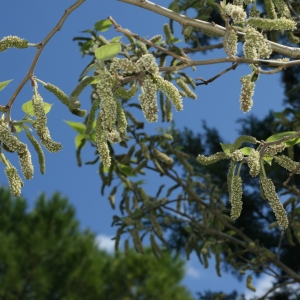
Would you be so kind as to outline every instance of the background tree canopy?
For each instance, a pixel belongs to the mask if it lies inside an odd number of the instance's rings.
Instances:
[[[83,122],[67,121],[76,132],[76,153],[78,165],[82,166],[81,152],[91,146],[96,153],[83,163],[98,166],[102,187],[102,196],[108,190],[111,207],[118,210],[111,223],[116,229],[116,249],[121,239],[133,244],[138,252],[144,253],[143,244],[150,242],[156,257],[162,257],[161,246],[184,252],[188,259],[192,252],[197,254],[200,263],[207,267],[210,257],[215,257],[217,274],[221,277],[221,265],[240,279],[246,275],[248,288],[253,291],[252,277],[264,273],[275,278],[274,287],[264,296],[268,298],[278,287],[287,299],[296,293],[288,289],[289,285],[299,282],[299,183],[297,177],[299,169],[298,78],[299,48],[294,48],[298,41],[299,6],[297,2],[280,0],[259,2],[245,1],[224,2],[214,1],[173,1],[167,10],[148,1],[122,0],[165,16],[171,19],[156,36],[144,38],[138,35],[138,28],[123,29],[112,17],[96,22],[93,29],[85,30],[85,36],[75,37],[83,56],[91,55],[91,61],[80,76],[80,83],[68,96],[55,86],[32,76],[39,54],[51,36],[47,36],[41,44],[35,44],[37,55],[28,73],[3,110],[0,136],[4,150],[17,152],[25,179],[32,179],[33,171],[27,146],[18,140],[16,132],[24,131],[38,154],[41,174],[45,171],[45,160],[40,143],[51,152],[60,151],[61,144],[52,140],[49,133],[46,115],[52,107],[43,101],[40,95],[43,86],[60,100],[74,116],[85,117]],[[286,96],[283,111],[270,114],[261,120],[252,115],[240,120],[240,136],[231,144],[225,143],[216,129],[210,128],[204,123],[202,132],[194,133],[191,129],[179,130],[174,122],[161,128],[154,134],[146,128],[145,119],[151,123],[161,119],[167,123],[183,108],[182,97],[196,98],[203,85],[218,85],[219,78],[238,68],[243,64],[248,64],[251,70],[241,78],[240,108],[247,113],[251,108],[254,88],[264,74],[281,73]],[[32,100],[23,105],[24,117],[16,121],[10,119],[11,106],[27,80],[31,81],[34,92]],[[187,72],[185,68],[229,62],[222,72],[211,78],[196,78]],[[19,195],[23,182],[3,151],[1,155],[13,195]],[[86,86],[92,86],[90,113],[80,108],[79,95]],[[32,45],[15,37],[7,37],[0,42],[2,51],[11,47],[24,48]],[[196,60],[197,54],[221,48],[225,51],[217,58]],[[112,24],[122,35],[107,40],[105,33]],[[78,1],[66,13],[50,35],[55,33],[70,13],[84,1]],[[148,189],[144,179],[158,177],[159,186]],[[173,32],[174,20],[183,23],[182,34]],[[183,38],[187,44],[185,48],[175,45]],[[3,87],[9,82],[2,82]]]
[[[170,255],[166,252],[161,260],[157,260],[149,248],[144,255],[140,255],[129,249],[127,254],[118,252],[112,255],[100,250],[96,244],[95,236],[88,230],[83,231],[79,230],[79,224],[75,217],[75,210],[67,201],[58,194],[54,194],[52,198],[47,200],[43,194],[39,197],[33,210],[29,212],[26,209],[26,201],[22,198],[12,198],[8,190],[0,188],[1,226],[0,232],[1,238],[0,261],[1,269],[0,298],[4,300],[15,299],[193,299],[186,288],[180,285],[184,272],[184,262],[178,256]]]

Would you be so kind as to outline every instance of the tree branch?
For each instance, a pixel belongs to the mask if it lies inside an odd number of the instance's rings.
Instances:
[[[34,70],[38,61],[39,58],[45,46],[48,42],[54,35],[55,33],[61,29],[65,21],[70,14],[82,4],[85,0],[77,0],[74,4],[67,9],[66,8],[65,12],[57,24],[44,39],[43,41],[39,43],[37,47],[38,47],[37,53],[36,53],[29,69],[26,75],[21,82],[13,94],[6,106],[7,109],[5,121],[8,122],[10,121],[10,114],[11,108],[16,98],[26,83],[34,74]]]
[[[174,20],[178,22],[182,25],[195,27],[210,31],[216,34],[223,36],[225,35],[226,29],[222,26],[216,24],[212,25],[211,23],[196,19],[190,18],[184,15],[177,13],[166,8],[149,1],[131,0],[119,0],[119,1],[134,5],[146,9]],[[297,46],[297,48],[285,46],[274,42],[268,41],[273,51],[284,55],[293,58],[300,58],[300,50]],[[237,32],[240,40],[244,40],[244,32]]]

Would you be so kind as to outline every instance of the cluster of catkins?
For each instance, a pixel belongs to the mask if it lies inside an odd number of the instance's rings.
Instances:
[[[134,85],[128,90],[121,86],[113,89],[117,82],[116,76],[120,75],[125,76],[136,75],[145,71],[145,75],[139,82],[141,93],[138,98],[144,115],[147,121],[155,123],[158,119],[158,114],[157,94],[158,90],[164,92],[171,101],[177,111],[183,109],[182,100],[180,93],[174,85],[160,76],[157,64],[152,54],[145,54],[135,63],[125,58],[123,59],[115,58],[110,67],[109,72],[101,72],[99,76],[99,81],[97,85],[96,91],[100,107],[96,123],[96,140],[99,154],[105,166],[109,168],[111,161],[107,141],[114,143],[121,141],[122,138],[126,136],[127,122],[125,114],[122,107],[117,98],[128,99],[132,98],[139,89]]]
[[[242,179],[239,174],[240,170],[235,175],[237,163],[246,163],[249,168],[249,174],[253,177],[259,176],[261,188],[261,195],[268,200],[277,220],[278,224],[285,230],[288,226],[288,220],[286,212],[278,197],[272,180],[266,177],[264,170],[261,170],[263,162],[263,156],[272,157],[277,163],[291,172],[297,168],[298,163],[283,155],[276,155],[286,149],[286,143],[271,145],[265,149],[263,153],[253,148],[247,157],[244,156],[243,152],[239,149],[242,143],[250,143],[254,144],[257,143],[256,138],[249,136],[241,136],[230,146],[230,153],[218,152],[210,156],[198,155],[197,160],[200,164],[207,165],[212,164],[224,159],[231,159],[230,167],[227,178],[229,194],[229,201],[231,205],[231,217],[235,220],[240,216],[242,209],[242,196],[243,192],[242,187]],[[299,170],[296,174],[300,174]]]
[[[277,31],[286,31],[288,39],[293,43],[299,43],[299,38],[295,37],[292,32],[296,28],[296,24],[292,18],[288,7],[284,0],[265,0],[264,3],[268,18],[264,18],[260,17],[260,13],[256,8],[255,3],[250,10],[250,16],[247,20],[247,15],[245,9],[245,5],[250,5],[253,0],[234,0],[233,4],[229,3],[224,8],[226,14],[232,18],[234,25],[238,24],[239,27],[244,26],[245,38],[243,46],[244,57],[251,59],[269,58],[272,53],[272,49],[270,44],[266,38],[262,33],[262,30],[270,31],[271,33],[275,33]],[[246,112],[251,110],[253,103],[252,97],[254,93],[255,82],[257,78],[251,74],[241,78],[242,89],[240,99],[241,111]],[[229,28],[230,32],[227,38],[227,45],[232,55],[236,55],[238,39],[236,32],[233,28]],[[253,66],[253,73],[255,73],[255,67]]]

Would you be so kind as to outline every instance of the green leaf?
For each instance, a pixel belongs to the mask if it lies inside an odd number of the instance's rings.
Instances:
[[[6,87],[12,80],[6,80],[8,81],[0,82],[0,91]]]
[[[298,132],[292,131],[290,132],[284,132],[278,133],[269,137],[266,141],[267,142],[277,141],[278,140],[284,137],[296,134]],[[297,137],[292,139],[284,141],[284,142],[287,146],[288,147],[292,146],[299,143],[300,141],[300,137]]]
[[[81,143],[81,141],[85,138],[84,134],[78,134],[75,138],[75,142],[76,150],[78,148]]]
[[[22,105],[22,109],[25,113],[29,115],[34,116],[34,110],[32,102],[32,100],[30,100],[28,101]],[[46,102],[43,102],[43,105],[45,114],[49,113],[53,104],[50,104]]]
[[[106,45],[105,45],[95,50],[95,57],[98,59],[103,61],[112,59],[113,58],[119,54],[121,50],[121,45],[118,43],[114,43]]]
[[[20,132],[24,130],[23,126],[19,125],[14,125],[14,127],[16,130],[16,132]]]
[[[282,118],[284,114],[283,112],[273,112],[274,117],[279,119],[283,119]]]
[[[171,37],[171,41],[173,44],[181,42],[182,40],[179,39],[173,36]]]
[[[229,154],[230,154],[230,149],[232,145],[233,144],[226,144],[220,143],[221,146],[224,153]]]
[[[109,41],[112,43],[116,43],[119,42],[122,37],[123,36],[118,36],[113,38]]]
[[[263,159],[264,161],[270,165],[272,165],[272,161],[273,157],[268,156],[264,156]]]
[[[99,21],[94,24],[94,29],[97,31],[104,32],[108,30],[111,26],[112,24],[110,20],[104,19]]]
[[[119,165],[119,166],[122,172],[127,176],[132,176],[136,177],[137,175],[135,174],[134,176],[132,173],[132,167],[126,165],[120,164]]]
[[[243,154],[248,156],[249,155],[251,150],[253,150],[253,148],[249,147],[244,147],[240,149],[239,149]]]
[[[63,121],[66,123],[73,129],[77,132],[83,135],[84,137],[85,128],[86,130],[86,125],[83,124],[79,122],[67,121]]]

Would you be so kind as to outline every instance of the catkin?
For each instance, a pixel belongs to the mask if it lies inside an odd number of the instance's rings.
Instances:
[[[89,77],[85,77],[75,88],[71,93],[70,96],[70,102],[71,106],[75,108],[79,108],[80,107],[80,103],[78,98],[81,93],[85,87],[86,88],[94,79],[94,77],[92,76],[87,76]]]
[[[207,157],[199,154],[196,159],[197,159],[198,162],[203,165],[208,165],[213,164],[219,161],[224,159],[228,159],[229,157],[230,156],[223,152],[218,152],[212,155]]]
[[[252,149],[248,157],[248,165],[250,169],[250,171],[249,172],[252,177],[254,177],[258,175],[260,171],[260,156],[259,152],[254,149]]]
[[[6,167],[4,170],[9,182],[10,190],[13,196],[17,197],[21,195],[21,187],[23,187],[25,185],[18,174],[17,169],[14,167],[9,167],[11,168]]]
[[[231,205],[231,217],[234,221],[236,219],[240,216],[242,209],[242,196],[243,192],[242,187],[242,180],[240,176],[234,176],[231,183],[230,201]]]
[[[20,49],[27,48],[28,46],[28,41],[24,39],[22,39],[16,36],[6,36],[8,37],[4,37],[0,42],[0,52],[3,52],[10,48],[16,48]]]
[[[266,178],[261,176],[260,180],[265,196],[269,201],[272,209],[275,214],[277,220],[279,225],[285,230],[288,226],[288,220],[286,212],[283,206],[280,201],[278,196],[275,190],[275,187],[271,179]]]
[[[24,152],[20,153],[18,153],[20,166],[21,166],[21,170],[25,178],[28,179],[28,180],[33,178],[34,169],[32,163],[31,159],[31,155],[27,147],[26,146],[26,150]]]

